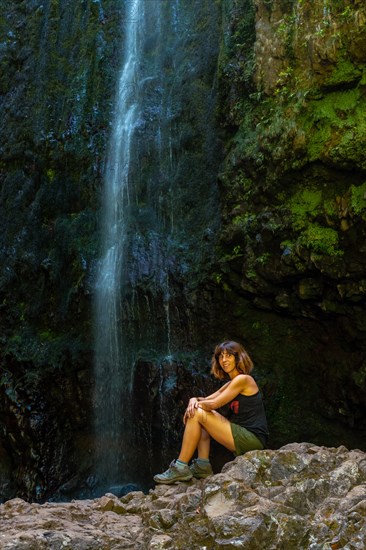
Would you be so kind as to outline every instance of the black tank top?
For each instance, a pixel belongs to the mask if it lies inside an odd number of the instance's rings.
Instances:
[[[239,394],[235,399],[230,402],[228,419],[234,423],[244,427],[258,437],[265,447],[267,446],[268,436],[268,428],[262,397],[259,391],[255,394],[250,396]]]

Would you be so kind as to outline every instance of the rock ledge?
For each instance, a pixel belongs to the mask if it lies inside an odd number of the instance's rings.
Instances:
[[[221,473],[204,480],[168,486],[158,486],[147,495],[140,492],[133,492],[121,498],[108,494],[98,499],[62,503],[30,504],[20,499],[13,499],[0,506],[0,549],[24,550],[61,549],[67,550],[148,549],[219,549],[244,548],[248,550],[295,549],[365,549],[363,535],[366,531],[366,453],[359,450],[348,451],[345,447],[333,448],[320,447],[309,443],[293,443],[276,450],[253,451],[225,465]]]

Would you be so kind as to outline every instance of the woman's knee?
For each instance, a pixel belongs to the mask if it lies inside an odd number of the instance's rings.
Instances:
[[[195,414],[192,416],[186,421],[191,422],[196,422],[200,423],[204,428],[204,423],[207,422],[207,411],[201,410],[203,409],[198,408],[197,410],[196,408]]]
[[[212,417],[217,416],[213,413],[216,411],[206,411],[200,408],[197,408],[195,412],[194,416],[188,419],[188,422],[197,422],[201,425],[202,429],[206,429],[204,427],[209,425],[210,417]]]
[[[207,425],[209,421],[209,417],[211,416],[212,418],[213,414],[211,411],[206,411],[200,408],[198,408],[195,415],[196,419],[201,425],[203,429],[205,429],[205,425]]]

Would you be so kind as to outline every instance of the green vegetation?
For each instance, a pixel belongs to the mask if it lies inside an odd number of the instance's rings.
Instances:
[[[293,225],[294,229],[303,229],[311,218],[313,219],[318,215],[321,210],[322,202],[322,191],[318,189],[310,189],[302,189],[292,197],[288,204],[293,216]]]
[[[330,256],[338,256],[344,253],[338,248],[339,244],[338,232],[334,229],[322,226],[314,220],[320,218],[324,218],[325,211],[328,216],[334,214],[334,208],[333,201],[324,201],[322,191],[316,188],[311,189],[305,188],[296,193],[287,204],[291,212],[291,221],[293,229],[298,233],[297,244],[321,254],[326,254]]]
[[[283,2],[274,16],[271,3],[266,3],[262,16],[274,33],[270,49],[266,50],[268,26],[264,37],[259,30],[252,85],[240,88],[227,72],[221,74],[230,84],[230,113],[224,112],[225,120],[238,126],[234,133],[223,178],[228,208],[224,215],[227,246],[220,255],[223,262],[233,248],[229,236],[245,250],[243,270],[247,279],[252,281],[256,278],[256,287],[250,287],[253,292],[266,285],[259,276],[271,277],[271,269],[278,268],[276,257],[280,248],[284,253],[284,261],[288,269],[303,273],[312,261],[312,268],[334,274],[338,259],[350,253],[347,243],[352,234],[348,233],[358,219],[365,220],[365,188],[354,180],[353,171],[364,171],[366,167],[366,129],[364,87],[365,67],[356,52],[362,44],[366,46],[362,23],[365,13],[343,1],[329,2],[315,2],[310,14],[304,2]],[[236,66],[234,52],[223,48],[230,55],[231,67]],[[274,53],[273,62],[267,66],[267,58]],[[228,61],[223,56],[221,66]],[[317,176],[317,165],[322,168]],[[254,52],[248,50],[247,57]]]
[[[351,185],[351,198],[350,203],[352,211],[355,215],[360,216],[366,221],[366,182],[359,186]]]
[[[364,163],[363,159],[359,155],[352,155],[352,147],[357,150],[357,140],[364,141],[365,119],[362,99],[360,89],[355,89],[329,93],[319,100],[311,102],[306,111],[302,114],[301,118],[307,137],[307,149],[310,162],[325,156],[335,157],[336,154],[341,157],[358,156],[358,161]]]
[[[338,249],[339,241],[338,232],[331,228],[323,227],[317,224],[312,224],[301,233],[298,239],[299,244],[318,253],[333,256],[342,256],[344,252]]]
[[[335,67],[332,72],[331,76],[327,79],[326,84],[328,86],[335,86],[339,84],[351,83],[355,81],[359,81],[361,77],[362,73],[361,69],[356,65],[347,59],[341,58],[337,62]]]

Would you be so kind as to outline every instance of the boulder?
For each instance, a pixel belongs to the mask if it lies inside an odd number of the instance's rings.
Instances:
[[[98,499],[62,503],[30,504],[18,498],[11,500],[0,506],[0,547],[5,550],[36,550],[62,548],[66,550],[139,549],[219,549],[244,548],[248,550],[344,548],[364,549],[363,535],[366,525],[366,453],[359,450],[348,451],[345,447],[331,448],[317,446],[311,443],[291,443],[277,450],[251,451],[224,466],[221,473],[203,480],[157,486],[147,494],[136,490],[120,498],[110,493]]]

